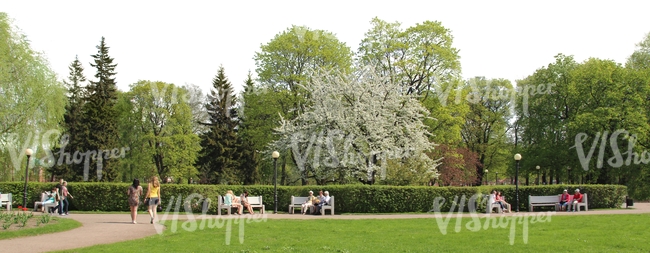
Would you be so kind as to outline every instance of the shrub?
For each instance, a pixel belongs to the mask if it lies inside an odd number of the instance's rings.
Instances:
[[[320,190],[327,190],[335,199],[336,213],[387,213],[426,212],[433,209],[433,202],[436,197],[444,197],[440,212],[449,211],[456,196],[460,202],[465,195],[464,211],[468,211],[468,201],[474,194],[485,195],[494,189],[502,192],[507,202],[511,203],[515,211],[515,186],[448,187],[364,185],[310,185],[306,186],[278,186],[278,210],[287,211],[291,196],[306,196],[309,189],[316,193]],[[209,206],[208,213],[213,214],[217,212],[217,195],[223,195],[228,189],[238,194],[247,190],[251,196],[261,195],[267,210],[272,210],[274,205],[273,185],[249,185],[245,186],[162,184],[161,189],[163,209],[171,204],[172,210],[179,204],[182,211],[184,206],[191,207],[194,212],[200,212],[204,203]],[[75,198],[70,201],[70,210],[97,211],[128,211],[127,190],[130,184],[124,183],[68,182],[68,189]],[[627,187],[618,185],[547,185],[543,186],[519,186],[520,211],[528,208],[528,195],[536,196],[561,194],[564,188],[572,192],[576,188],[589,195],[589,208],[616,208],[621,206],[627,194]],[[34,202],[40,200],[40,193],[51,189],[57,183],[28,183],[28,206],[32,206]],[[2,192],[13,192],[15,203],[22,203],[23,182],[5,182],[0,184]],[[479,204],[478,210],[485,210],[485,204]],[[143,185],[145,194],[148,186]]]

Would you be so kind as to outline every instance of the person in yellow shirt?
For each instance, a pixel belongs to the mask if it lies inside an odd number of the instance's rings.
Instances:
[[[156,221],[157,219],[157,207],[160,203],[161,195],[160,187],[160,183],[158,178],[157,176],[153,176],[149,182],[146,197],[149,198],[149,203],[144,203],[149,205],[148,206],[148,212],[150,215],[151,219],[150,223],[153,224],[155,219]]]

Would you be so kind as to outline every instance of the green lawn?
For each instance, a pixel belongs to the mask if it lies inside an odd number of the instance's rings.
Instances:
[[[555,216],[533,224],[528,220],[528,242],[524,243],[524,224],[516,223],[513,230],[510,224],[501,223],[505,228],[489,226],[484,230],[485,219],[481,219],[479,231],[468,230],[467,225],[476,225],[470,217],[462,219],[459,233],[455,232],[456,223],[455,219],[449,220],[446,236],[442,234],[436,218],[410,219],[338,220],[327,219],[305,220],[268,220],[260,222],[244,223],[244,242],[240,245],[239,238],[240,225],[232,223],[230,245],[226,244],[226,226],[222,224],[204,228],[191,232],[184,230],[181,222],[177,222],[177,231],[172,233],[171,222],[165,222],[169,229],[161,235],[125,242],[79,249],[69,252],[141,252],[145,249],[150,252],[513,252],[650,252],[650,214],[631,214],[629,215],[587,215]],[[513,245],[510,244],[510,231],[514,231]]]
[[[55,217],[51,218],[55,221],[47,224],[41,224],[37,227],[20,229],[16,230],[8,231],[0,230],[0,240],[5,239],[16,238],[16,237],[35,236],[45,234],[58,232],[70,230],[81,226],[82,224],[76,220],[70,219],[61,219]],[[31,219],[37,219],[36,217]],[[0,245],[2,242],[0,241]]]

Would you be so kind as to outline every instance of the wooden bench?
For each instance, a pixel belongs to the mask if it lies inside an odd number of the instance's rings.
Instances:
[[[577,210],[578,212],[580,211],[580,207],[584,207],[586,212],[587,210],[588,212],[588,202],[587,193],[583,193],[585,194],[581,194],[583,195],[583,199],[582,202],[578,203],[576,212]]]
[[[219,195],[218,198],[218,215],[222,215],[221,214],[222,209],[227,209],[227,214],[230,215],[231,215],[231,211],[234,207],[235,210],[238,210],[238,208],[233,206],[224,204],[224,196]]]
[[[302,212],[302,204],[306,202],[308,199],[308,197],[299,197],[291,196],[291,201],[289,205],[289,213],[294,214],[295,212],[295,208],[300,208]]]
[[[325,215],[325,210],[330,210],[331,215],[334,215],[334,196],[330,196],[330,199],[327,205],[322,205],[320,210],[321,214],[321,215]]]
[[[263,203],[262,196],[247,196],[248,202],[253,209],[256,208],[260,208],[261,215],[262,214],[264,214],[265,210],[265,206]]]
[[[49,209],[47,208],[53,208],[57,206],[57,202],[47,203],[43,203],[49,198],[48,193],[43,192],[45,193],[41,193],[41,200],[34,203],[34,211],[37,211],[39,205],[40,207],[41,205],[41,212],[46,212],[44,211]]]
[[[533,196],[529,195],[529,211],[533,211],[535,206],[552,206],[555,208],[555,212],[559,210],[559,203],[560,197],[561,195],[539,196]]]
[[[7,205],[6,206],[7,211],[11,211],[12,205],[12,195],[11,193],[7,193],[5,194],[0,194],[0,207]]]
[[[489,195],[486,195],[483,197],[487,198],[486,213],[486,214],[490,214],[494,208],[496,208],[498,213],[502,213],[504,211],[501,209],[501,205],[495,201],[494,193]]]

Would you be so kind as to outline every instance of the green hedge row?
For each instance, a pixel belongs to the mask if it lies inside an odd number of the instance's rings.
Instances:
[[[507,202],[511,203],[515,211],[515,186],[479,187],[435,187],[413,186],[379,186],[357,185],[333,185],[329,186],[278,186],[278,210],[287,212],[291,196],[306,196],[309,189],[316,193],[320,190],[328,190],[331,196],[335,196],[335,209],[337,213],[387,213],[426,212],[433,209],[434,199],[441,196],[444,200],[439,211],[445,212],[449,211],[456,196],[459,203],[464,197],[464,211],[468,211],[468,200],[475,194],[482,196],[494,189],[502,192]],[[240,186],[216,185],[194,185],[162,184],[161,189],[164,207],[171,203],[173,207],[179,204],[182,212],[184,206],[191,207],[194,212],[200,212],[204,204],[209,206],[208,213],[216,213],[216,197],[232,189],[237,195],[247,189],[252,197],[261,195],[267,210],[274,210],[273,186],[262,185]],[[103,183],[69,182],[68,189],[75,198],[70,201],[70,209],[88,211],[128,211],[127,190],[130,184],[122,183]],[[546,186],[524,186],[519,188],[520,210],[528,210],[528,195],[535,196],[560,194],[565,189],[572,193],[576,187],[583,193],[588,193],[589,208],[616,208],[622,205],[627,194],[627,187],[617,185],[548,185]],[[13,193],[14,207],[22,204],[24,183],[12,182],[0,183],[0,193]],[[31,207],[40,197],[41,192],[51,189],[57,183],[29,183],[27,207]],[[479,210],[485,210],[484,203],[478,206]]]

